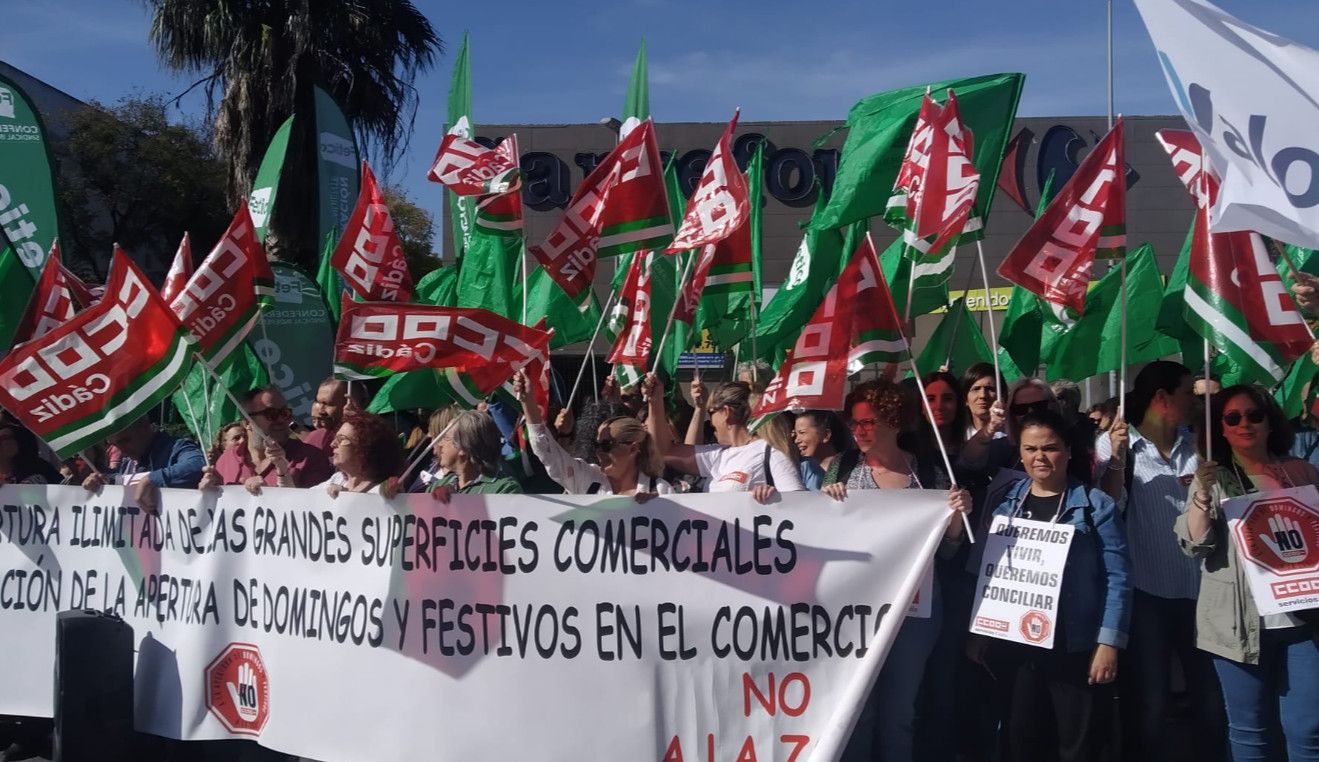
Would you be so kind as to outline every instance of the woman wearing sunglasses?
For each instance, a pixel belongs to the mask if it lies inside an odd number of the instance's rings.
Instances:
[[[948,505],[953,512],[938,554],[945,556],[953,554],[963,539],[963,524],[956,512],[970,511],[971,497],[965,489],[951,489],[951,480],[937,461],[917,458],[898,445],[899,434],[910,427],[917,418],[919,401],[897,384],[884,378],[859,384],[845,400],[845,411],[857,447],[837,456],[826,473],[823,491],[838,501],[845,500],[850,490],[889,489],[948,489]],[[937,579],[932,587],[931,616],[924,618],[908,616],[900,628],[883,667],[858,720],[842,760],[912,760],[916,704],[926,666],[941,627],[941,596]]]
[[[1292,760],[1319,760],[1319,631],[1311,612],[1260,616],[1251,594],[1220,507],[1220,500],[1256,492],[1318,484],[1319,474],[1311,463],[1288,455],[1294,435],[1284,415],[1268,392],[1255,385],[1236,385],[1219,392],[1211,401],[1207,454],[1204,431],[1200,434],[1199,451],[1202,461],[1191,487],[1191,505],[1177,520],[1175,529],[1183,551],[1203,562],[1196,612],[1197,647],[1212,654],[1226,704],[1229,743],[1235,760],[1281,759],[1284,742],[1287,757]]]
[[[1132,596],[1124,524],[1111,497],[1070,474],[1075,453],[1069,442],[1071,428],[1057,412],[1045,411],[1028,413],[1016,423],[1020,459],[1029,477],[1015,484],[993,509],[993,515],[1070,525],[1074,532],[1067,550],[1057,614],[1057,633],[1052,650],[973,635],[967,646],[972,661],[986,665],[986,654],[993,656],[989,663],[1003,693],[999,704],[1006,709],[1005,735],[1011,759],[1097,760],[1103,758],[1112,725],[1113,692],[1111,684],[1117,677],[1119,648],[1126,648]]]
[[[641,502],[655,495],[673,493],[672,487],[660,477],[660,459],[645,425],[631,416],[615,416],[601,423],[596,430],[594,448],[597,464],[573,456],[565,450],[547,424],[539,403],[530,392],[530,381],[525,371],[519,371],[514,378],[514,392],[521,404],[529,432],[532,451],[545,467],[547,474],[569,494],[629,495]],[[664,417],[662,385],[652,373],[644,381],[650,416]]]

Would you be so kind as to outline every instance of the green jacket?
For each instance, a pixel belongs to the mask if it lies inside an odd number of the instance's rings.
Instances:
[[[1188,501],[1187,510],[1177,519],[1174,529],[1184,553],[1203,562],[1196,616],[1197,648],[1240,663],[1255,664],[1259,663],[1261,619],[1242,569],[1220,505],[1213,503],[1210,509],[1211,524],[1205,536],[1196,540],[1190,536],[1187,519],[1191,511],[1199,510]],[[1294,458],[1283,461],[1282,466],[1291,485],[1319,484],[1319,474],[1309,462]],[[1239,497],[1247,492],[1232,469],[1219,466],[1217,473],[1218,485],[1227,498]],[[1199,479],[1192,483],[1190,495],[1198,494]]]
[[[517,481],[507,476],[493,476],[482,474],[462,488],[457,488],[457,476],[451,473],[442,480],[433,481],[428,491],[434,491],[436,486],[454,487],[453,492],[461,494],[522,494],[523,490]]]

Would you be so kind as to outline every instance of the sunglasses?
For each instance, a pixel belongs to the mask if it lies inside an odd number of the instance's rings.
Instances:
[[[616,446],[619,447],[626,446],[630,442],[624,442],[611,439],[607,439],[603,440],[597,440],[595,443],[596,450],[603,453],[610,453]]]
[[[264,417],[273,422],[288,420],[292,418],[292,412],[290,408],[284,407],[279,408],[271,407],[257,411],[252,411],[249,415],[253,417],[260,416]]]
[[[1049,407],[1048,401],[1044,400],[1028,403],[1015,403],[1010,406],[1010,411],[1013,415],[1018,417],[1033,413],[1046,411]]]
[[[1265,421],[1266,417],[1265,411],[1259,408],[1253,408],[1245,412],[1234,410],[1223,415],[1222,420],[1224,424],[1231,427],[1235,427],[1241,424],[1244,419],[1252,424],[1259,424]]]

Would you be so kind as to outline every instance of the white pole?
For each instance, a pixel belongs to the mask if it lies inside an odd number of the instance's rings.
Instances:
[[[655,362],[651,370],[657,369],[663,357],[663,351],[675,317],[677,308],[683,297],[683,291],[694,262],[702,254],[693,252],[684,266],[676,291],[676,297],[667,319],[665,328],[655,356]]]
[[[1211,370],[1210,345],[1207,336],[1203,341],[1204,409],[1204,428],[1203,433],[1205,444],[1205,461],[1212,461],[1213,457],[1212,451],[1211,422],[1210,398]]]
[[[521,248],[521,254],[520,258],[521,262],[522,284],[522,316],[521,323],[527,326],[528,312],[528,302],[529,280],[528,269],[527,250],[525,243]]]
[[[1127,316],[1127,263],[1125,254],[1120,262],[1120,283],[1121,287],[1120,296],[1121,301],[1120,322],[1120,357],[1118,393],[1119,400],[1118,419],[1125,421],[1125,395],[1127,372],[1127,339],[1128,335]]]
[[[934,417],[930,403],[925,392],[925,387],[905,333],[903,332],[903,342],[909,357],[912,372],[919,389],[919,395],[926,414],[934,433],[934,438],[937,444],[953,489],[958,486],[949,455]],[[974,534],[966,514],[959,511],[969,542],[975,544]]]
[[[977,239],[976,245],[986,302],[986,314],[988,321],[990,337],[990,341],[995,373],[996,399],[1003,399],[1003,392],[1000,379],[1002,375],[1000,369],[999,350],[997,342],[996,328],[993,315],[992,302],[982,241]]]
[[[186,393],[179,395],[182,396],[189,415],[196,426],[201,429],[202,423],[197,417],[192,407],[189,399]],[[201,447],[205,464],[208,468],[212,465],[209,455],[209,441],[203,441],[199,443]]]
[[[588,352],[592,350],[597,337],[604,324],[608,318],[609,312],[616,294],[611,292],[602,310],[602,314],[595,328],[588,346]],[[564,408],[570,408],[575,400],[575,396],[582,380],[587,366],[587,356],[584,355],[582,364],[571,391],[567,399],[564,404]]]

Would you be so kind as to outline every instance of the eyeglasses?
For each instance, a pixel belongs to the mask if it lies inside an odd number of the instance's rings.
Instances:
[[[1039,400],[1039,401],[1027,403],[1015,403],[1011,405],[1010,411],[1013,415],[1018,417],[1033,413],[1043,412],[1049,409],[1049,404],[1047,400]]]
[[[854,430],[873,429],[878,425],[878,419],[872,418],[866,418],[864,419],[854,419],[849,422],[849,427]]]
[[[337,446],[347,444],[356,444],[353,440],[345,436],[340,435],[333,438],[332,444]]]
[[[1266,414],[1261,408],[1253,408],[1244,412],[1236,410],[1225,413],[1222,418],[1222,422],[1229,427],[1235,427],[1240,425],[1244,419],[1252,424],[1259,424],[1265,421]]]
[[[260,416],[264,417],[273,422],[288,420],[292,418],[292,412],[290,408],[286,407],[270,407],[262,410],[249,412],[249,415],[253,417]]]

